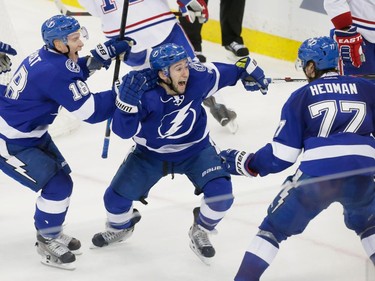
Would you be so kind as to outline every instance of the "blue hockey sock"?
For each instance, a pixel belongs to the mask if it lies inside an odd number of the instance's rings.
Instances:
[[[237,281],[259,281],[261,276],[266,269],[268,268],[269,264],[259,257],[250,252],[246,252],[243,259],[239,269],[236,275],[234,280]]]
[[[277,254],[279,249],[279,246],[277,242],[273,240],[258,234],[253,240],[250,244],[245,254],[240,267],[234,281],[258,281],[263,273],[268,267],[270,265]],[[267,233],[264,231],[259,231],[265,234]]]

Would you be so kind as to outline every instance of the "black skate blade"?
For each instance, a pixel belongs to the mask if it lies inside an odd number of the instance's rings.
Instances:
[[[108,244],[104,245],[101,247],[97,246],[92,243],[91,244],[89,248],[90,249],[94,250],[99,249],[107,248],[111,248],[115,246],[118,246],[125,243],[126,241],[127,243],[127,238],[129,238],[128,236],[126,239],[118,241]]]
[[[209,258],[202,256],[200,252],[196,248],[192,242],[190,242],[190,247],[191,249],[196,255],[205,265],[210,266],[212,261],[212,258]]]

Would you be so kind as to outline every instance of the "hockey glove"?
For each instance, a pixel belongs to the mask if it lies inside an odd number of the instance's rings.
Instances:
[[[4,43],[0,41],[0,54],[2,53],[12,55],[17,55],[17,51],[14,49],[8,44]]]
[[[12,64],[10,59],[7,55],[3,54],[0,53],[0,74],[5,73],[10,71],[11,69]]]
[[[228,150],[222,151],[220,152],[220,156],[223,160],[222,165],[225,170],[227,170],[230,174],[237,175],[242,175],[250,177],[254,177],[258,175],[259,174],[253,171],[252,171],[248,168],[248,164],[254,154],[252,153],[246,153],[245,151],[241,151],[230,149],[226,149]]]
[[[183,17],[184,16],[188,22],[193,23],[196,19],[197,18],[200,24],[201,23],[202,24],[208,21],[209,16],[207,6],[204,0],[178,0],[177,2],[179,6],[179,9]]]
[[[157,84],[158,80],[158,71],[152,70],[154,69],[147,68],[139,71],[146,79],[147,86],[147,90],[154,88]]]
[[[9,44],[6,44],[2,42],[0,42],[0,74],[8,72],[11,70],[11,66],[12,66],[11,60],[7,55],[7,54],[11,55],[15,55],[17,54],[16,50],[12,48]]]
[[[267,94],[268,88],[267,88],[266,92],[260,85],[260,84],[255,81],[252,77],[249,77],[245,79],[241,79],[242,84],[243,82],[244,88],[248,91],[256,91],[260,90],[264,95]],[[270,78],[264,78],[267,80],[267,84],[271,83],[272,81],[272,79]]]
[[[334,37],[338,45],[340,53],[341,58],[344,64],[349,63],[353,65],[354,67],[359,68],[365,60],[365,56],[362,49],[363,39],[360,33],[357,32],[357,28],[355,26],[351,26],[348,30],[340,30],[336,29],[334,32]]]
[[[124,53],[124,60],[126,60],[126,58],[130,52],[132,45],[136,44],[134,40],[128,37],[126,37],[122,40],[121,40],[117,38],[113,38],[107,41],[103,44],[99,43],[96,47],[96,48],[90,51],[95,59],[101,63],[102,63],[104,68],[108,69],[110,66],[112,59]]]
[[[141,98],[144,92],[148,89],[147,80],[145,76],[141,72],[137,71],[131,71],[126,75],[122,78],[122,82],[118,90],[118,94],[116,100],[116,106],[121,110],[128,113],[134,113],[138,112],[138,105]]]
[[[87,56],[86,65],[89,71],[89,76],[91,76],[96,70],[100,70],[103,66],[103,64],[96,59],[90,56]]]
[[[244,69],[244,70],[241,76],[241,80],[246,90],[251,91],[255,91],[260,90],[263,95],[267,94],[268,88],[268,84],[269,84],[271,80],[269,78],[265,78],[264,72],[258,65],[257,67],[257,62],[249,57],[246,57],[239,59],[236,63],[237,66]]]

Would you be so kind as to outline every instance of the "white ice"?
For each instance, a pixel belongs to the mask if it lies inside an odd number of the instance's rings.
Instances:
[[[142,221],[136,225],[134,234],[127,242],[114,247],[93,250],[89,248],[94,233],[104,230],[106,216],[102,196],[112,177],[132,144],[132,140],[122,140],[112,133],[108,159],[101,159],[105,123],[95,125],[83,124],[71,135],[56,138],[56,143],[73,170],[74,189],[64,231],[82,240],[83,255],[77,257],[77,270],[66,271],[42,265],[35,248],[35,231],[33,222],[36,194],[0,173],[0,281],[46,280],[65,281],[129,280],[146,281],[185,281],[200,280],[204,281],[233,280],[245,251],[266,213],[268,205],[278,192],[285,177],[294,172],[296,165],[280,174],[259,178],[233,177],[235,203],[218,227],[218,234],[210,239],[218,252],[211,266],[207,266],[198,259],[189,248],[188,230],[193,220],[192,209],[200,204],[200,198],[193,194],[194,188],[185,176],[177,175],[172,181],[171,176],[164,177],[150,192],[147,206],[135,203],[142,215]],[[341,205],[332,205],[310,224],[302,235],[295,236],[282,243],[279,254],[261,280],[268,281],[324,281],[368,281],[366,275],[366,256],[356,235],[344,227]],[[209,119],[212,138],[220,148],[234,148],[253,151],[261,147],[271,140],[277,126],[282,105],[293,90],[302,85],[301,83],[275,83],[270,85],[268,95],[264,96],[259,93],[246,92],[240,82],[234,87],[226,88],[221,92],[226,104],[238,113],[239,130],[234,136],[215,121],[210,114]],[[0,4],[7,9],[1,13],[1,41],[9,40],[20,54],[13,60],[16,66],[20,59],[42,46],[40,27],[43,21],[58,12],[52,0],[0,0]],[[301,73],[295,71],[292,63],[277,60],[251,53],[269,77],[304,77]],[[99,20],[91,17],[79,17],[80,23],[88,28],[91,38],[87,41],[82,55],[86,54],[98,41],[104,41]],[[113,69],[96,73],[88,83],[93,92],[111,88]],[[222,46],[204,41],[203,50],[210,61],[228,61]],[[127,70],[122,64],[122,73]]]

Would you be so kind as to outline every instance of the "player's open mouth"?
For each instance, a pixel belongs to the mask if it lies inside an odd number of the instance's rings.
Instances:
[[[180,81],[179,80],[178,85],[183,87],[186,86],[186,81]]]

